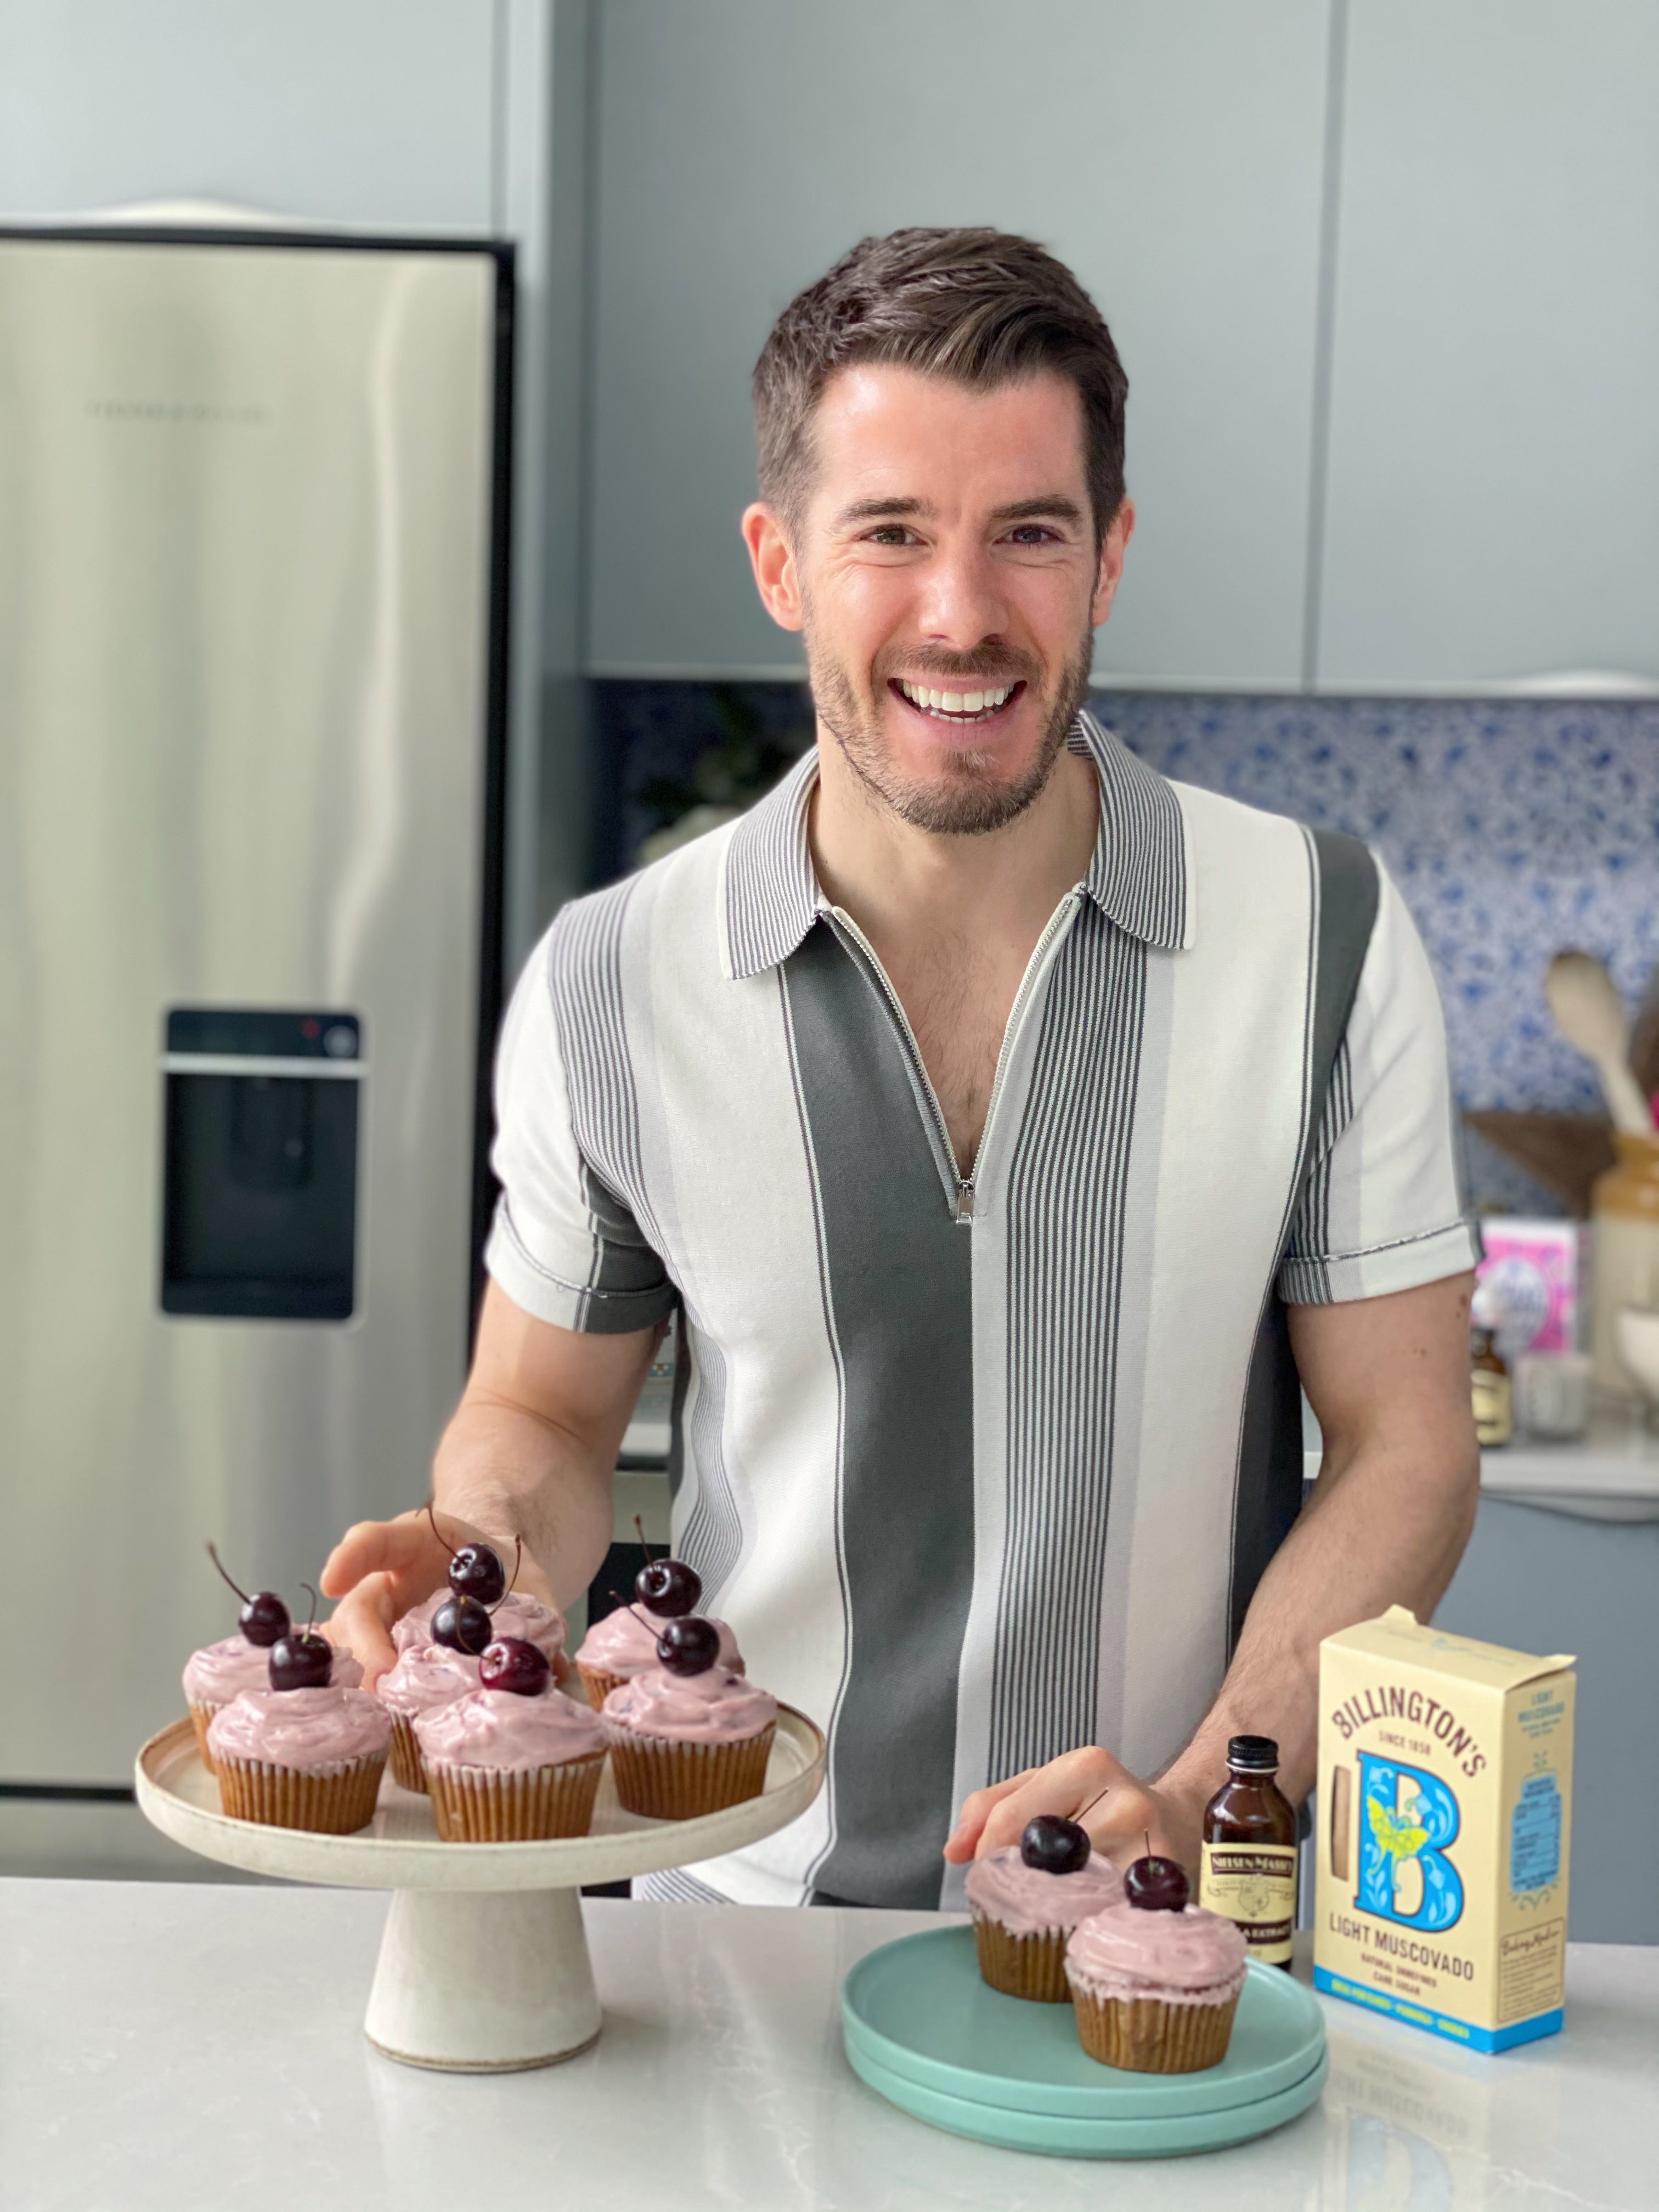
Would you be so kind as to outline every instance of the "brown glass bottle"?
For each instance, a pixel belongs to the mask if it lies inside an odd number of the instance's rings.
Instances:
[[[1289,1969],[1296,1911],[1298,1856],[1296,1812],[1276,1784],[1279,1748],[1273,1739],[1249,1735],[1233,1737],[1228,1746],[1229,1779],[1207,1804],[1203,1819],[1200,1904],[1234,1922],[1245,1936],[1251,1958]]]
[[[1503,1445],[1511,1441],[1514,1426],[1511,1383],[1508,1366],[1497,1348],[1493,1331],[1476,1324],[1471,1328],[1471,1376],[1474,1408],[1478,1441],[1484,1449]]]

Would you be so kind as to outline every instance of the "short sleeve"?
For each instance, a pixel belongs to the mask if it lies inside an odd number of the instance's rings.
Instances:
[[[503,1025],[495,1067],[496,1134],[490,1161],[502,1188],[485,1253],[488,1272],[515,1304],[535,1317],[577,1332],[610,1334],[646,1329],[665,1319],[679,1303],[677,1289],[627,1206],[586,1160],[574,1135],[553,996],[550,935],[538,946],[516,988]]]
[[[1404,902],[1380,863],[1377,913],[1346,1035],[1339,1048],[1307,1184],[1295,1218],[1278,1285],[1280,1297],[1290,1304],[1327,1304],[1387,1295],[1461,1273],[1475,1266],[1480,1245],[1461,1193],[1443,1014],[1428,957]]]

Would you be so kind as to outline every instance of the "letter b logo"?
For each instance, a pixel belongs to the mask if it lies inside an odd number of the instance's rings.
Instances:
[[[1456,1797],[1439,1778],[1401,1763],[1362,1752],[1359,1755],[1362,1815],[1359,1837],[1358,1909],[1396,1923],[1431,1932],[1449,1929],[1460,1918],[1464,1901],[1461,1877],[1444,1853],[1458,1835],[1460,1822]],[[1413,1907],[1403,1909],[1419,1876],[1422,1891]]]

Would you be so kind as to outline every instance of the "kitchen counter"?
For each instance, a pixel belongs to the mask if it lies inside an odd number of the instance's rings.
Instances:
[[[619,2212],[942,2212],[942,2207],[1060,2212],[1111,2201],[1150,2212],[1367,2212],[1652,2208],[1659,2127],[1659,1948],[1571,1948],[1566,2033],[1488,2059],[1328,2002],[1333,2073],[1322,2105],[1273,2136],[1222,2154],[1111,2166],[1000,2152],[937,2132],[888,2106],[854,2077],[840,2048],[838,1985],[855,1959],[929,1917],[828,1910],[793,1912],[589,1900],[585,1907],[607,2027],[597,2048],[560,2068],[509,2076],[448,2076],[404,2069],[372,2051],[359,2031],[386,1905],[372,1892],[9,1880],[0,1886],[0,2192],[9,2212],[331,2212],[552,2204]]]

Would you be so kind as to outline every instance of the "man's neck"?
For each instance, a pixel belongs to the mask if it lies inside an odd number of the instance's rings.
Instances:
[[[970,945],[996,942],[1030,951],[1061,898],[1087,874],[1097,837],[1099,787],[1091,762],[1063,749],[1042,791],[1017,818],[1000,830],[975,835],[944,835],[908,823],[853,772],[834,737],[819,725],[819,775],[811,819],[811,848],[819,881],[828,898],[851,915],[885,962],[919,939],[949,938]]]

